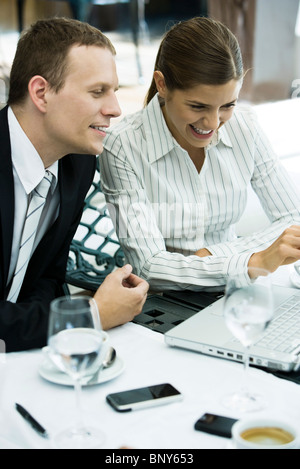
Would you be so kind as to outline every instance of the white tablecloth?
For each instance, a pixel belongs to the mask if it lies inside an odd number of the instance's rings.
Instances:
[[[101,427],[106,435],[105,449],[114,449],[125,446],[137,449],[172,449],[230,448],[229,440],[200,432],[194,430],[194,423],[203,413],[209,412],[238,418],[242,415],[234,415],[224,408],[220,402],[223,395],[239,388],[243,374],[243,365],[236,363],[166,346],[163,335],[134,324],[130,323],[109,331],[110,339],[118,354],[124,360],[125,369],[117,378],[102,384],[83,388],[83,405],[86,422]],[[51,383],[40,376],[38,370],[43,358],[41,349],[28,352],[6,354],[6,360],[0,361],[1,385],[0,448],[50,448],[52,443],[37,435],[15,410],[15,402],[22,404],[52,435],[69,426],[75,418],[75,391],[70,387]],[[265,415],[283,418],[292,422],[300,429],[300,387],[295,383],[278,378],[271,374],[251,367],[249,375],[251,387],[267,396],[268,408],[264,411],[255,413],[255,416]],[[137,387],[170,382],[183,393],[183,401],[157,407],[125,413],[117,413],[106,403],[105,396],[109,393]],[[288,276],[284,275],[285,282],[288,283]],[[277,278],[283,283],[278,273]]]

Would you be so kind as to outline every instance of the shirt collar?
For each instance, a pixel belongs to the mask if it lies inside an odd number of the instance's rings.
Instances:
[[[223,144],[229,147],[231,147],[233,146],[229,135],[227,130],[226,123],[218,130],[218,132],[217,133],[212,140],[212,141],[208,147],[208,149],[219,144],[219,143],[221,140]]]
[[[158,94],[156,94],[145,109],[143,115],[143,123],[145,131],[145,137],[147,142],[147,146],[149,150],[149,161],[152,163],[159,159],[171,151],[175,146],[179,146],[177,142],[173,137],[166,124],[160,104]]]
[[[179,145],[170,132],[165,121],[161,108],[158,93],[150,102],[144,110],[143,121],[149,154],[149,159],[151,163],[159,159],[171,151],[175,147],[180,147]],[[207,148],[208,150],[212,147],[218,145],[220,141],[227,146],[232,147],[232,143],[226,128],[226,124],[221,127]]]
[[[12,160],[14,168],[26,193],[30,194],[35,187],[41,182],[45,174],[45,170],[43,162],[37,151],[23,130],[10,107],[8,110],[8,119],[11,141],[11,148]],[[54,175],[50,190],[53,193],[57,184],[58,174],[58,160],[56,162],[46,169]]]

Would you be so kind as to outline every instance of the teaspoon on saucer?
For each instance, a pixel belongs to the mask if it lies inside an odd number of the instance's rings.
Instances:
[[[99,378],[99,374],[101,374],[102,370],[108,368],[115,362],[116,356],[117,356],[116,351],[113,347],[109,347],[109,348],[103,361],[100,367],[93,375],[88,377],[89,378],[84,378],[81,380],[81,384],[84,385],[90,384],[97,383]]]
[[[112,347],[110,347],[103,361],[102,366],[103,368],[107,368],[112,365],[116,358],[116,350]]]

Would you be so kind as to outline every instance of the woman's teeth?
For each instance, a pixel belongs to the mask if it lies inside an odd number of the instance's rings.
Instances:
[[[204,130],[194,127],[192,124],[191,126],[195,132],[201,135],[206,135],[211,133],[212,131],[213,130],[205,131]]]

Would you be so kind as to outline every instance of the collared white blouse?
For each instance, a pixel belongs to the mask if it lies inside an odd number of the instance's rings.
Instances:
[[[110,129],[105,141],[105,149],[100,158],[101,183],[113,222],[127,261],[133,265],[135,273],[148,280],[152,289],[162,290],[171,289],[188,289],[197,290],[223,286],[230,271],[239,273],[242,281],[247,279],[246,271],[250,255],[266,248],[291,224],[300,224],[300,196],[257,123],[253,112],[248,108],[237,108],[232,118],[219,130],[217,138],[205,149],[205,162],[199,174],[188,154],[173,138],[165,122],[157,95],[145,109],[127,117]],[[253,226],[253,235],[240,238],[235,234],[235,226],[246,208],[248,184],[251,184],[271,222],[269,227],[258,233]],[[201,258],[194,254],[199,248],[207,248],[213,255]]]

